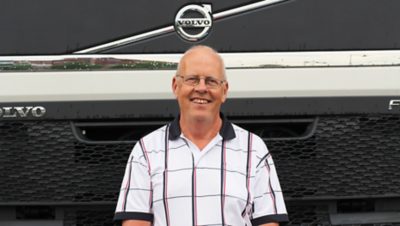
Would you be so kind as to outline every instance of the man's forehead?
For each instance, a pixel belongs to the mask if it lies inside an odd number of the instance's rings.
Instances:
[[[203,46],[195,46],[186,51],[179,62],[177,70],[177,74],[183,75],[187,74],[200,73],[207,73],[226,79],[224,65],[223,60],[219,54],[213,49],[207,46]]]
[[[208,76],[215,77],[213,76],[219,77],[223,77],[223,69],[222,65],[218,62],[214,61],[203,61],[203,63],[201,63],[202,61],[198,59],[193,59],[195,60],[189,60],[185,62],[182,66],[180,71],[178,72],[184,75],[197,75]]]
[[[187,51],[182,58],[181,61],[196,60],[209,60],[219,62],[222,60],[219,55],[215,51],[210,48],[206,47],[196,47],[198,48],[194,48]]]
[[[199,63],[205,63],[209,65],[213,65],[216,69],[222,69],[223,65],[222,60],[218,54],[211,50],[205,49],[200,49],[200,46],[198,49],[194,49],[186,53],[182,58],[180,63],[183,67],[182,69],[187,68],[185,69],[190,68],[191,65]]]

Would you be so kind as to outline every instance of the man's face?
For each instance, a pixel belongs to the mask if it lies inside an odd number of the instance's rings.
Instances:
[[[181,117],[189,117],[190,119],[194,119],[198,121],[208,120],[215,120],[219,115],[221,104],[225,102],[227,94],[228,88],[227,82],[222,83],[221,85],[215,88],[211,88],[207,87],[204,79],[201,79],[199,84],[195,86],[188,85],[184,83],[184,79],[180,77],[174,77],[172,87],[180,108]],[[180,76],[186,77],[189,76],[197,76],[201,78],[211,77],[221,81],[224,80],[223,69],[222,63],[216,54],[208,50],[200,49],[196,49],[186,55],[182,61],[180,69],[178,72]]]

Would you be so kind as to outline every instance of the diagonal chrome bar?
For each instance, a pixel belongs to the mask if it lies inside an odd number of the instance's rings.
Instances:
[[[213,19],[216,20],[217,20],[231,16],[241,13],[253,10],[260,8],[287,1],[291,1],[289,0],[265,0],[261,1],[250,4],[235,8],[224,11],[218,13],[214,13],[213,15]]]
[[[102,51],[133,43],[144,40],[154,37],[172,32],[175,30],[173,25],[171,25],[166,27],[147,32],[118,40],[96,46],[74,52],[74,54],[91,54],[98,53]],[[281,2],[289,1],[291,0],[265,0],[257,2],[231,9],[216,13],[213,14],[213,20],[217,20],[245,12],[264,7]]]
[[[76,52],[73,53],[75,54],[82,54],[93,53],[97,53],[101,51],[110,49],[136,42],[167,33],[174,31],[174,27],[172,25],[166,27],[151,31],[137,35],[122,39],[96,46],[86,49],[81,50]]]

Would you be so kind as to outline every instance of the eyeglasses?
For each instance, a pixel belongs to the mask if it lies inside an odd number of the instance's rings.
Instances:
[[[201,83],[200,82],[201,79],[204,79],[206,87],[212,89],[214,89],[220,87],[225,81],[226,80],[221,80],[211,77],[201,77],[193,75],[194,76],[186,76],[176,75],[176,77],[179,77],[183,79],[183,83],[189,86],[193,86],[194,87]]]

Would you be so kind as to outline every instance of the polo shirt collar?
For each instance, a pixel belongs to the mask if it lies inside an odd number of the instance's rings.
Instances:
[[[228,120],[221,112],[220,115],[221,119],[222,117],[222,125],[220,130],[219,133],[223,138],[225,140],[230,140],[236,137],[232,124]],[[171,123],[169,129],[169,138],[170,140],[174,140],[181,136],[181,129],[179,123],[180,115],[178,115]]]

